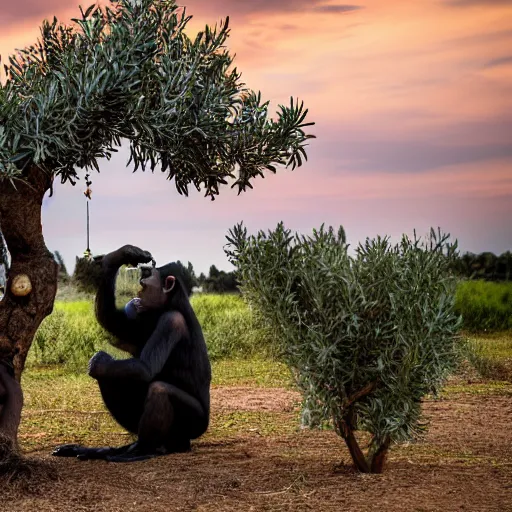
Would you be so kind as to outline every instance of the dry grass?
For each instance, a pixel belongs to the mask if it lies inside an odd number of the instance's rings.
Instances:
[[[443,512],[457,510],[476,512],[505,512],[512,509],[512,432],[509,427],[512,417],[512,383],[487,382],[475,375],[453,378],[439,400],[425,399],[424,411],[431,428],[423,440],[392,448],[385,473],[381,475],[361,475],[353,470],[347,450],[335,432],[300,430],[298,422],[300,396],[289,384],[289,377],[278,364],[257,362],[254,369],[248,362],[229,361],[216,368],[212,397],[212,422],[208,434],[196,442],[191,453],[174,455],[135,464],[111,464],[100,461],[79,462],[67,459],[51,460],[59,482],[45,480],[22,487],[10,486],[1,488],[2,505],[12,512],[98,510],[126,512],[183,510],[210,511],[244,510],[263,511],[341,510],[363,512]],[[54,444],[79,441],[88,444],[119,444],[127,442],[126,436],[107,415],[95,386],[84,376],[72,377],[56,370],[27,371],[25,379],[27,406],[24,412],[20,435],[22,448],[32,460],[47,462]],[[263,379],[264,372],[272,375],[272,379]]]
[[[467,336],[467,352],[469,360],[484,378],[512,382],[512,331],[508,331],[499,333],[472,335]]]
[[[0,485],[6,485],[12,488],[22,491],[29,491],[32,486],[51,480],[55,480],[57,476],[54,465],[51,461],[38,458],[31,458],[21,455],[17,449],[13,449],[12,441],[0,434]]]

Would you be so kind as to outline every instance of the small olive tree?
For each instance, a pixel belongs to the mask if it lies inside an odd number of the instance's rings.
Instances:
[[[312,237],[293,235],[280,223],[275,231],[249,236],[241,223],[230,230],[226,252],[237,271],[243,295],[275,333],[278,347],[289,365],[303,394],[302,423],[313,428],[331,420],[336,431],[345,441],[356,466],[362,472],[381,472],[390,443],[411,440],[426,428],[421,421],[421,400],[427,393],[436,393],[457,360],[456,339],[460,321],[453,311],[455,280],[449,271],[450,260],[456,250],[456,244],[449,244],[447,235],[432,230],[426,240],[404,236],[399,244],[392,245],[387,237],[368,240],[357,247],[354,256],[350,255],[342,227],[336,234],[332,228],[315,230]],[[357,429],[371,433],[367,454],[363,453],[354,434]]]
[[[54,192],[58,180],[73,185],[93,169],[100,170],[101,160],[110,158],[122,144],[129,148],[133,170],[160,169],[175,185],[178,192],[187,195],[191,187],[213,199],[229,184],[241,193],[252,187],[253,179],[278,171],[279,166],[298,167],[305,161],[307,141],[314,136],[303,131],[313,124],[306,120],[308,112],[303,103],[292,99],[289,106],[279,106],[275,115],[270,117],[269,102],[243,83],[227,45],[229,30],[229,17],[214,27],[207,26],[191,39],[188,24],[192,17],[174,0],[110,0],[102,6],[92,4],[68,25],[54,21],[43,21],[39,41],[9,57],[4,81],[0,81],[0,225],[10,256],[10,266],[5,295],[0,302],[0,363],[14,366],[16,381],[20,381],[26,358],[34,336],[44,318],[52,312],[58,283],[58,265],[45,243],[41,220],[41,207],[45,194]],[[5,432],[4,424],[19,425],[19,411],[2,403],[14,403],[2,383],[7,397],[0,401],[0,435]]]

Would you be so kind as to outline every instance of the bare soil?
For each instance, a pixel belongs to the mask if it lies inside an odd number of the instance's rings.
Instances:
[[[10,511],[159,511],[329,511],[386,512],[483,511],[512,512],[512,397],[510,393],[480,394],[477,386],[474,392],[453,394],[439,401],[427,400],[424,405],[425,416],[430,422],[430,430],[422,441],[392,448],[385,472],[380,475],[361,475],[354,470],[343,442],[332,431],[298,431],[284,435],[262,435],[248,424],[247,431],[220,439],[205,438],[196,442],[191,453],[171,455],[139,463],[117,464],[95,461],[81,462],[68,459],[52,459],[47,451],[30,453],[28,457],[51,462],[55,479],[46,481],[37,480],[27,487],[8,485],[0,489],[0,510]],[[212,394],[212,409],[219,411],[265,411],[296,418],[299,395],[291,390],[245,387],[216,387]]]

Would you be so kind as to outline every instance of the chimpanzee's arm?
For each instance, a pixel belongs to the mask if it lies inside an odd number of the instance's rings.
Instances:
[[[92,359],[90,374],[94,377],[124,378],[140,380],[146,382],[151,382],[157,374],[161,372],[172,351],[178,343],[188,335],[188,329],[182,314],[176,311],[162,314],[156,328],[143,349],[139,359],[133,358],[122,360],[115,360],[107,356],[100,355],[101,362],[95,363]]]
[[[120,267],[125,264],[130,264],[134,265],[151,261],[152,257],[150,253],[131,245],[126,245],[104,256],[101,261],[102,267],[102,278],[96,295],[95,308],[97,320],[106,330],[115,336],[121,341],[120,348],[125,348],[122,344],[124,342],[129,342],[134,335],[133,321],[128,318],[123,310],[117,309],[115,302],[115,285],[117,273]]]
[[[109,332],[120,339],[125,339],[130,330],[129,326],[130,322],[123,310],[119,310],[116,306],[115,301],[115,282],[119,266],[110,264],[103,262],[103,275],[97,293],[95,303],[95,311],[98,322]]]

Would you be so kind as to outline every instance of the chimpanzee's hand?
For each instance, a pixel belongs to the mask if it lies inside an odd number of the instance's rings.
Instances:
[[[102,260],[103,265],[110,266],[120,266],[125,264],[129,265],[136,266],[140,263],[147,263],[153,260],[151,253],[150,253],[132,245],[126,245],[104,256]]]
[[[102,350],[93,355],[89,362],[88,367],[88,373],[91,377],[96,379],[100,377],[105,375],[108,365],[114,358]]]

